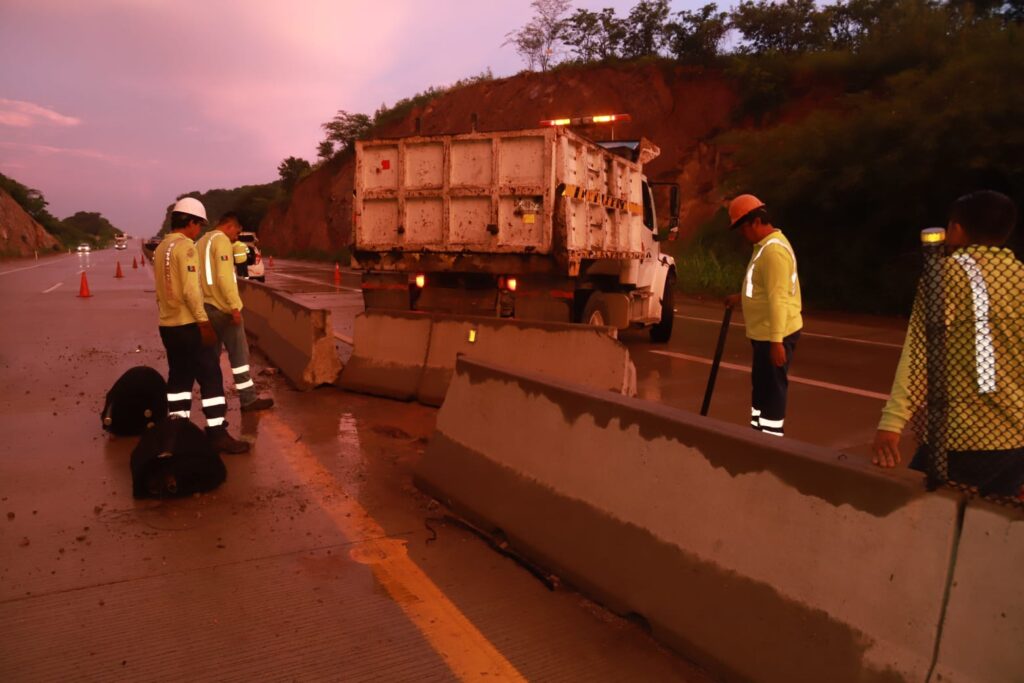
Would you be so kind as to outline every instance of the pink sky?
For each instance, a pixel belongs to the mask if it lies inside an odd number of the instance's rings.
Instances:
[[[371,114],[378,106],[491,68],[496,76],[512,75],[524,66],[511,47],[501,47],[505,33],[524,24],[531,14],[528,0],[493,2],[469,0],[347,2],[340,0],[245,1],[199,0],[0,0],[0,129],[0,172],[45,193],[52,213],[62,219],[78,210],[99,211],[127,233],[144,236],[156,233],[167,205],[183,192],[272,181],[279,161],[292,154],[314,161],[323,123],[339,109]],[[600,0],[573,4],[590,9],[613,5],[623,17],[635,2]],[[676,0],[674,10],[702,4]]]

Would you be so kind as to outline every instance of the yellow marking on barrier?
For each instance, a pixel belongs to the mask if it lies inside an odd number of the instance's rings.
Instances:
[[[313,498],[334,523],[337,529],[356,544],[349,554],[352,560],[370,566],[375,578],[460,680],[478,680],[485,677],[503,681],[526,681],[522,675],[467,618],[408,556],[405,541],[386,537],[387,533],[367,511],[353,499],[343,493],[335,478],[301,442],[291,428],[272,413],[262,417],[262,425],[282,446],[286,462],[307,485]]]

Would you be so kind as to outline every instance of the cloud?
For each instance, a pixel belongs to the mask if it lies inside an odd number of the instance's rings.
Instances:
[[[70,127],[77,126],[81,123],[80,119],[64,115],[46,107],[25,101],[0,98],[0,124],[14,127],[25,128],[48,124],[63,127]]]
[[[32,153],[46,155],[63,155],[103,162],[120,166],[141,167],[154,165],[155,161],[151,160],[137,160],[122,156],[105,153],[97,150],[85,148],[74,148],[37,144],[19,143],[0,141],[0,148],[5,148],[26,151]]]

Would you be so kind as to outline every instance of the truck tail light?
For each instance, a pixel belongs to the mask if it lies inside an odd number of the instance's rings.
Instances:
[[[506,285],[507,289],[511,292],[515,292],[517,288],[517,279],[514,277],[508,277],[506,280]]]
[[[426,281],[426,276],[423,274],[417,274],[414,281],[417,288],[421,289],[425,287]]]

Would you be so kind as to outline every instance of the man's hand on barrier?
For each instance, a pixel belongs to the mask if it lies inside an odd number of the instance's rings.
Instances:
[[[238,325],[242,324],[242,318],[240,310],[236,309],[232,309],[231,314],[231,323],[234,325]]]
[[[216,333],[212,325],[209,321],[202,321],[198,323],[203,345],[206,346],[214,346],[218,340]]]
[[[901,462],[901,458],[899,450],[900,433],[881,430],[877,430],[872,447],[873,454],[872,463],[881,467],[890,468],[894,467]]]

